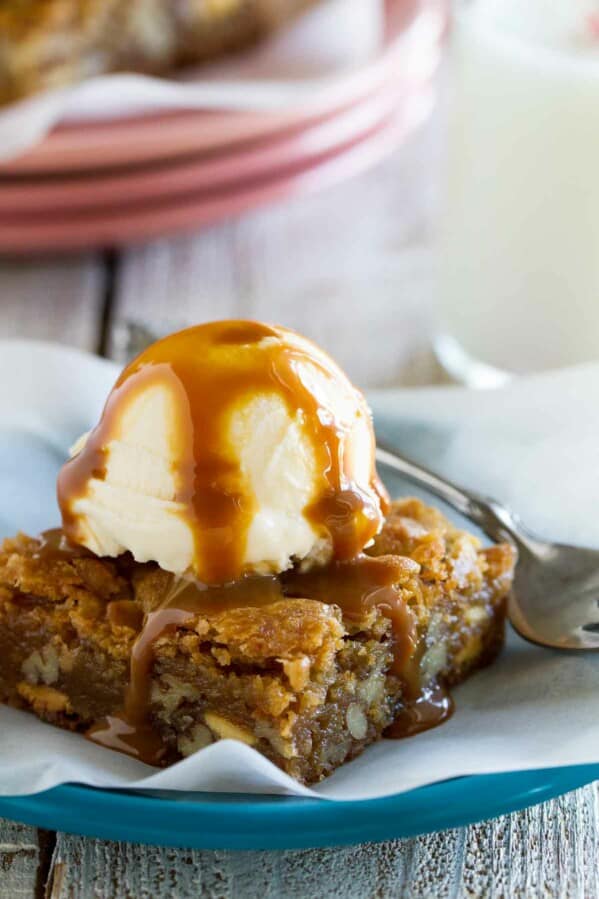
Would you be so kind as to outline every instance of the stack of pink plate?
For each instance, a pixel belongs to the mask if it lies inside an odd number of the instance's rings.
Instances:
[[[32,150],[0,167],[0,252],[23,253],[117,245],[202,226],[274,200],[314,191],[363,171],[392,152],[431,107],[431,79],[439,57],[441,6],[426,4],[430,27],[424,28],[415,66],[413,51],[408,60],[400,37],[423,11],[423,3],[416,0],[387,0],[386,39],[379,56],[360,71],[337,83],[326,96],[315,97],[314,103],[285,113],[211,112],[192,110],[92,122],[62,124]]]

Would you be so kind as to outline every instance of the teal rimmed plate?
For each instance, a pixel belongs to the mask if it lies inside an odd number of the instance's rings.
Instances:
[[[599,764],[459,778],[382,799],[336,802],[327,800],[214,793],[134,793],[68,785],[30,796],[0,798],[0,815],[37,826],[100,838],[190,848],[221,849],[293,849],[343,845],[417,835],[465,825],[539,803],[599,779]]]

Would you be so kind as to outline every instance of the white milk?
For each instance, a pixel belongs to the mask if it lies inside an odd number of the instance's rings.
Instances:
[[[599,3],[577,0],[477,0],[458,16],[453,33],[453,101],[450,120],[447,199],[441,239],[439,298],[441,326],[470,355],[490,365],[514,372],[546,369],[599,358]]]

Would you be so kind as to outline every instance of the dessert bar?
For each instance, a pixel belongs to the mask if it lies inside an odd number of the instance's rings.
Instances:
[[[97,558],[85,549],[69,546],[59,531],[38,540],[22,536],[4,542],[0,556],[0,699],[60,726],[86,733],[99,742],[131,753],[153,764],[164,765],[222,738],[235,738],[255,747],[292,776],[306,783],[315,783],[384,734],[405,736],[439,723],[452,711],[446,688],[493,659],[502,644],[506,600],[516,559],[510,545],[481,548],[476,539],[452,526],[440,513],[413,499],[394,502],[369,554],[323,572],[255,578],[238,591],[214,588],[211,596],[201,596],[184,582],[173,589],[174,576],[152,563],[136,564],[128,554],[115,559]],[[133,723],[122,716],[128,692],[136,717]]]

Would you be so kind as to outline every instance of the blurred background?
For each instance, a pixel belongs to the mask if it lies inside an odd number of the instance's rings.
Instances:
[[[277,321],[301,330],[325,346],[364,388],[460,381],[480,388],[501,384],[514,374],[570,365],[596,358],[599,350],[599,189],[595,172],[599,131],[599,6],[592,0],[555,4],[548,0],[477,0],[451,8],[448,0],[208,0],[200,4],[91,2],[27,0],[0,14],[0,334],[61,341],[123,361],[154,336],[192,322],[221,317],[248,317]]]

